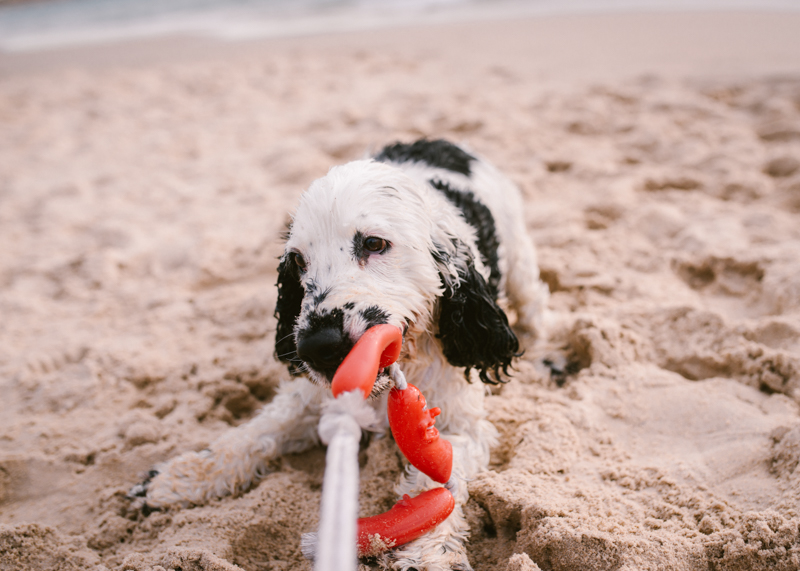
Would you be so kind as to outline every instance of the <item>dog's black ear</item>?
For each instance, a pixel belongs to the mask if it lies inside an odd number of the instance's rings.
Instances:
[[[298,357],[294,333],[294,327],[301,310],[301,305],[304,295],[304,291],[299,279],[296,267],[288,256],[281,259],[278,269],[278,297],[274,314],[278,321],[275,342],[275,356],[281,361],[287,364],[289,370],[292,375],[298,375],[302,373],[299,369],[300,361]]]
[[[467,379],[472,368],[476,368],[483,383],[496,384],[507,381],[500,374],[506,375],[514,357],[520,356],[518,339],[510,327],[506,314],[497,304],[494,294],[471,260],[464,267],[458,270],[459,279],[457,283],[442,277],[445,290],[439,302],[439,327],[438,336],[442,344],[444,355],[452,366],[465,367]]]

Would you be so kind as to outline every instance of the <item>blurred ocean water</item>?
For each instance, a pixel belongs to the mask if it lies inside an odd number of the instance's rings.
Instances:
[[[524,16],[632,11],[739,10],[800,11],[800,0],[39,0],[5,3],[0,0],[0,50],[14,52],[171,34],[189,34],[231,40],[350,31],[392,26]]]

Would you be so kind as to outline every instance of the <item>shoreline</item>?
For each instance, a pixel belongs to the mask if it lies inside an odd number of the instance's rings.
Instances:
[[[0,52],[0,78],[69,69],[101,69],[247,57],[290,52],[379,50],[384,52],[425,55],[434,52],[455,66],[460,64],[463,39],[470,38],[478,45],[469,49],[474,65],[498,61],[515,73],[549,82],[627,78],[653,73],[676,77],[721,78],[739,76],[774,76],[800,73],[800,42],[796,38],[796,30],[800,28],[800,13],[712,11],[708,12],[662,12],[548,16],[479,22],[424,23],[383,29],[229,41],[185,34],[27,52]]]
[[[322,5],[291,9],[285,6],[254,3],[243,6],[229,0],[219,0],[191,10],[183,6],[158,3],[151,7],[122,3],[114,10],[101,11],[64,0],[59,3],[44,3],[28,6],[0,6],[0,52],[14,53],[104,44],[117,41],[143,40],[186,35],[226,41],[269,39],[345,33],[419,26],[485,22],[499,20],[568,16],[728,12],[800,13],[800,4],[794,0],[672,0],[503,0],[489,3],[476,0],[452,0],[448,2],[425,0],[403,7],[391,3],[377,6],[366,2]]]

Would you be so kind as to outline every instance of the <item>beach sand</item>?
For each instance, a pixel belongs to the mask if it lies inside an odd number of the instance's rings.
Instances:
[[[508,173],[524,190],[527,225],[539,248],[542,273],[552,292],[553,325],[546,346],[529,347],[512,380],[487,398],[488,415],[502,434],[488,470],[469,484],[470,560],[480,571],[800,570],[800,103],[800,15],[715,13],[581,16],[444,25],[224,45],[188,38],[0,57],[0,570],[310,570],[299,551],[300,534],[317,526],[324,449],[281,458],[259,484],[242,496],[144,516],[130,508],[124,494],[152,465],[187,450],[197,450],[253,415],[288,374],[272,357],[278,238],[301,191],[329,168],[392,141],[441,136],[466,144]],[[372,440],[362,451],[361,513],[371,515],[389,508],[404,461],[388,438]],[[536,361],[550,350],[567,355],[569,377],[551,380]]]

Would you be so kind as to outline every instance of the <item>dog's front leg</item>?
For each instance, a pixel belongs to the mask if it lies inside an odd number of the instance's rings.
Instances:
[[[188,452],[155,467],[148,479],[134,487],[129,493],[138,507],[153,509],[173,505],[186,506],[204,504],[210,499],[244,491],[266,473],[268,461],[283,454],[303,451],[318,442],[317,429],[320,408],[325,392],[304,378],[298,378],[281,384],[275,397],[250,421],[228,432],[212,443],[209,448],[200,452]]]

